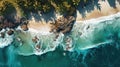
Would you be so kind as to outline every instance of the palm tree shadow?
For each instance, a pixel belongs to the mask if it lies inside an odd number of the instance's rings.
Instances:
[[[99,2],[99,0],[88,0],[86,3],[82,0],[79,4],[77,8],[77,9],[84,19],[86,16],[86,12],[89,13],[95,9],[96,8],[101,11],[101,6]],[[107,0],[110,6],[110,7],[115,8],[116,8],[116,1],[120,4],[120,0],[111,0]],[[101,0],[104,1],[106,0]]]
[[[116,0],[107,0],[110,6],[114,8],[116,8]]]
[[[32,13],[30,17],[33,16],[34,17],[36,21],[43,21],[44,20],[46,22],[55,20],[56,16],[55,17],[55,13],[52,9],[49,13],[42,13],[38,12],[36,15],[36,13]]]
[[[101,7],[99,3],[98,4],[98,0],[89,0],[85,3],[84,1],[81,1],[77,8],[77,9],[84,19],[86,16],[86,11],[88,13],[94,10],[95,8],[95,7],[99,10],[101,10]]]
[[[76,9],[82,16],[84,19],[86,17],[86,13],[89,13],[96,9],[100,11],[101,11],[101,3],[100,5],[99,0],[87,0],[87,2],[84,2],[84,0],[81,0],[79,4],[76,8]],[[36,21],[40,21],[44,20],[45,22],[52,21],[56,19],[56,14],[54,10],[52,10],[48,13],[41,13],[41,16],[38,12],[37,14],[32,14],[33,18],[34,16]],[[108,0],[106,1],[109,3],[110,7],[115,8],[116,8],[116,1],[120,4],[120,0]],[[77,16],[77,14],[76,13],[78,12],[75,12],[74,15],[75,19]],[[106,0],[102,0],[104,3]],[[63,14],[63,16],[64,16],[64,15]],[[30,17],[31,17],[31,16],[30,15]]]

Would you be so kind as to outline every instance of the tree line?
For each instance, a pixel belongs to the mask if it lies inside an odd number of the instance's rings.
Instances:
[[[0,15],[7,13],[14,12],[11,10],[15,10],[15,5],[12,5],[12,3],[10,3],[10,1],[17,4],[16,6],[17,6],[22,9],[24,13],[32,12],[36,12],[35,13],[39,11],[42,13],[46,13],[52,11],[50,10],[55,10],[53,11],[58,12],[62,14],[63,13],[70,13],[70,14],[76,10],[76,8],[79,4],[81,1],[83,1],[85,3],[89,0],[2,0],[0,2]]]

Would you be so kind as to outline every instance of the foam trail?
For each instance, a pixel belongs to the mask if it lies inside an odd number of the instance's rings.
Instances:
[[[7,63],[8,67],[21,67],[20,64],[16,59],[16,51],[13,45],[11,45],[8,47],[7,54],[7,59],[8,59]]]
[[[69,35],[65,35],[61,33],[59,34],[57,38],[55,34],[49,32],[49,33],[48,35],[48,31],[46,35],[41,34],[41,33],[39,30],[37,33],[37,31],[33,29],[29,29],[31,30],[26,32],[20,31],[22,32],[16,31],[16,32],[15,36],[20,38],[22,41],[22,46],[19,46],[18,53],[22,55],[33,55],[31,54],[40,55],[50,51],[54,51],[56,47],[60,45],[64,47],[62,48],[66,51],[83,50],[89,49],[95,47],[99,46],[99,45],[113,42],[114,40],[113,35],[114,37],[115,32],[119,31],[120,25],[120,13],[119,13],[112,15],[99,18],[90,20],[82,21],[76,21],[75,25],[74,25],[72,30],[70,34]],[[39,41],[36,43],[35,44],[32,40],[36,35]],[[36,49],[36,45],[40,45],[39,46],[40,49]]]
[[[5,34],[5,38],[1,38],[0,36],[0,48],[5,48],[3,47],[7,46],[13,42],[14,35],[9,36],[8,34]],[[1,32],[3,32],[2,30]]]
[[[118,30],[120,26],[120,13],[116,13],[118,14],[103,17],[95,19],[88,20],[84,21],[78,21],[74,26],[72,31],[72,35],[71,35],[74,41],[73,41],[76,47],[74,48],[76,49],[80,49],[80,50],[92,48],[100,45],[104,43],[110,43],[115,39],[110,38],[114,35],[114,33],[120,30]]]

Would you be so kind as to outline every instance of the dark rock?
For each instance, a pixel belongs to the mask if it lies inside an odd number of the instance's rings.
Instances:
[[[13,19],[7,18],[5,16],[5,18],[2,16],[0,16],[0,30],[4,28],[4,29],[7,28],[12,28],[13,29],[17,27],[22,24],[19,17],[18,20],[16,17],[16,20],[11,20]],[[22,22],[23,22],[23,21],[22,20]],[[24,20],[24,22],[25,22],[25,21]],[[27,22],[26,23],[27,25]]]
[[[37,43],[39,39],[38,39],[36,35],[32,40],[34,43]]]
[[[4,38],[5,37],[5,33],[3,32],[0,33],[1,36],[0,37]]]
[[[36,47],[36,49],[40,49],[41,48],[40,44],[38,44],[34,47]]]
[[[0,28],[0,32],[2,30],[1,26]]]
[[[28,28],[27,24],[23,24],[22,26],[21,24],[21,29],[25,31],[29,30],[28,29]]]
[[[10,30],[6,33],[9,35],[15,34],[14,33],[14,31],[12,30]]]
[[[4,18],[3,16],[0,16],[0,22],[3,22]]]
[[[73,26],[75,19],[73,16],[70,16],[66,17],[62,17],[54,22],[56,23],[52,25],[55,26],[52,28],[56,30],[56,32],[61,32],[65,34],[66,33],[70,32]]]

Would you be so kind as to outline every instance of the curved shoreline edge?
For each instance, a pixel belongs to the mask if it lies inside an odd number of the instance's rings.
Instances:
[[[84,22],[82,23],[88,26],[90,24],[91,24],[95,25],[100,23],[104,21],[112,20],[120,17],[120,13],[118,13],[113,15],[101,17],[96,19],[94,19],[83,21],[75,21],[79,23],[75,23],[75,25],[78,24],[76,25],[81,24],[83,24],[80,22]],[[109,41],[107,42],[99,43],[98,45],[94,46],[89,46],[85,48],[81,48],[81,50],[85,50],[93,48],[100,46],[100,44],[103,44],[112,42],[113,41]],[[24,54],[20,53],[20,55],[28,56],[31,55],[35,54],[36,55],[41,55],[42,53],[30,53],[26,54],[22,53]],[[47,52],[50,52],[48,51],[44,52],[43,51],[43,54]],[[54,50],[50,50],[50,51],[54,51],[55,49]],[[74,50],[75,49],[71,50],[74,51]],[[96,22],[96,23],[95,24],[95,22]],[[73,25],[73,27],[74,27],[74,26]]]

